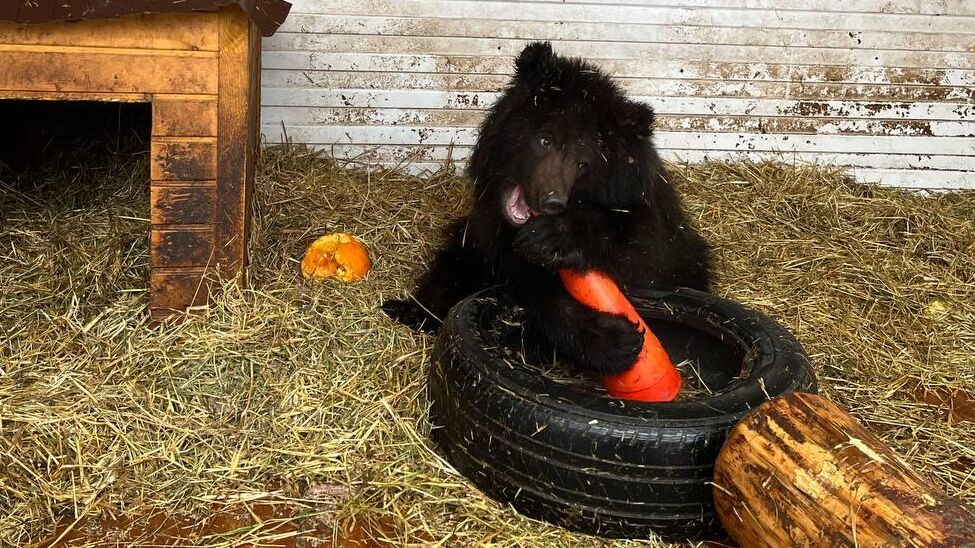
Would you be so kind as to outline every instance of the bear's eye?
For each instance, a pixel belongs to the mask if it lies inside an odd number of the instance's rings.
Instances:
[[[542,137],[539,141],[540,145],[545,148],[547,148],[551,147],[552,143],[551,142],[548,138],[544,137]]]
[[[580,162],[577,164],[577,168],[581,171],[584,170],[588,167],[588,163],[584,162]]]

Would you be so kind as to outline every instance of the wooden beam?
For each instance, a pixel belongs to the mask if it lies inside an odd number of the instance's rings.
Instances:
[[[157,14],[106,19],[26,25],[9,22],[0,22],[0,44],[67,46],[84,46],[164,50],[217,51],[217,13],[198,13]]]
[[[0,44],[0,91],[70,92],[125,93],[153,94],[158,93],[194,93],[215,94],[217,90],[217,78],[218,62],[215,53],[205,53],[205,57],[189,56],[184,53],[156,52],[149,50],[131,50],[121,53],[117,50],[92,48],[69,48],[65,51],[27,51]]]
[[[198,226],[175,226],[167,228],[152,228],[150,238],[150,267],[205,267],[210,263],[213,252],[213,228],[208,224]]]
[[[24,89],[13,89],[9,90],[0,90],[0,99],[44,100],[51,101],[96,101],[119,102],[150,102],[152,94],[135,92],[129,93],[105,92],[92,91],[74,92],[46,91],[35,91]]]
[[[150,176],[154,180],[205,180],[217,178],[217,146],[214,141],[194,140],[162,141],[154,137],[151,148]]]
[[[150,275],[150,313],[153,320],[161,320],[175,312],[184,312],[189,308],[206,305],[212,286],[212,281],[206,269],[201,268],[193,269],[165,269],[155,268]]]
[[[244,224],[242,232],[245,236],[242,248],[244,256],[241,266],[246,266],[247,258],[247,237],[250,233],[256,166],[260,148],[261,123],[262,57],[261,32],[255,25],[251,23],[249,35],[249,68],[251,76],[249,84],[248,140],[250,152],[245,159],[245,185],[243,199],[243,207]]]
[[[229,7],[220,11],[218,129],[218,155],[216,239],[216,259],[220,272],[225,276],[234,276],[246,263],[246,236],[250,189],[256,153],[259,109],[259,72],[260,36],[253,24],[237,7]]]
[[[153,137],[217,137],[217,97],[203,96],[188,97],[182,96],[172,98],[166,95],[157,95],[153,97],[152,130]]]
[[[178,184],[166,184],[155,182],[151,185],[150,200],[151,204],[150,211],[151,221],[153,226],[188,224],[203,225],[201,224],[213,225],[216,202],[216,185],[208,181],[199,182],[182,182]]]

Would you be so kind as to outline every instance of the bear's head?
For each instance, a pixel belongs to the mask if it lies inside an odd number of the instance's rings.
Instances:
[[[618,207],[642,197],[644,184],[637,164],[649,142],[654,115],[650,106],[629,100],[601,70],[579,59],[558,56],[547,41],[528,44],[515,61],[516,72],[511,84],[501,96],[481,126],[481,134],[469,166],[469,172],[475,183],[475,195],[498,200],[508,222],[516,226],[524,224],[533,215],[557,215],[581,203],[592,202]]]

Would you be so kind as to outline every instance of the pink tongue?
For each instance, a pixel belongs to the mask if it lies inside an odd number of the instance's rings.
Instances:
[[[520,221],[527,220],[533,213],[525,201],[522,187],[519,184],[511,193],[508,199],[507,204],[508,209],[513,218]]]

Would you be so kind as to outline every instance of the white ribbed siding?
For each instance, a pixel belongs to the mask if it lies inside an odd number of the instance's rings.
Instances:
[[[268,142],[280,142],[286,133],[291,140],[328,148],[337,156],[388,164],[410,163],[414,169],[436,169],[447,157],[463,161],[476,137],[476,126],[511,74],[512,59],[529,40],[552,40],[558,52],[590,58],[611,73],[631,96],[649,102],[659,115],[655,143],[666,159],[697,161],[738,157],[848,165],[860,179],[912,188],[975,188],[975,0],[578,0],[468,1],[464,0],[293,0],[292,14],[277,34],[265,41],[263,59],[263,133]]]

